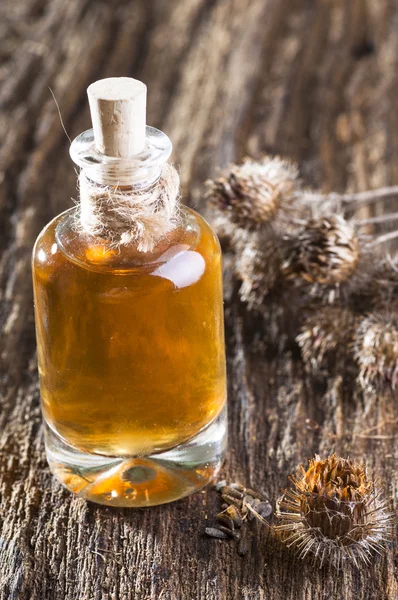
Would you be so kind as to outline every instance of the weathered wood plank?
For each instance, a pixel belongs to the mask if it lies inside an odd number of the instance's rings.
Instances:
[[[203,211],[203,181],[231,160],[267,151],[285,154],[300,162],[306,181],[328,190],[357,190],[398,182],[397,150],[398,134],[396,109],[398,7],[392,1],[338,0],[311,2],[304,0],[141,0],[106,3],[92,0],[4,0],[0,8],[1,64],[0,73],[0,168],[1,172],[0,207],[2,366],[0,424],[0,599],[98,600],[137,599],[323,600],[327,599],[397,600],[398,594],[396,546],[370,569],[346,569],[340,577],[326,567],[320,573],[300,562],[268,536],[258,537],[245,558],[240,558],[231,545],[202,537],[206,521],[214,512],[219,498],[210,490],[170,506],[138,511],[114,510],[87,504],[61,489],[48,472],[43,449],[36,367],[30,272],[30,249],[39,230],[51,217],[71,205],[76,180],[68,155],[68,143],[47,86],[52,87],[71,138],[90,125],[84,91],[90,82],[102,76],[133,75],[149,83],[149,122],[166,130],[175,143],[174,161],[180,166],[187,202]],[[369,439],[360,432],[398,417],[397,397],[372,398],[350,393],[338,378],[317,385],[304,373],[296,352],[279,353],[270,344],[266,326],[240,306],[226,277],[226,326],[228,349],[231,448],[225,467],[225,476],[265,488],[274,499],[287,483],[287,475],[315,452],[337,452],[366,458],[384,481],[397,506],[398,425],[388,424],[373,430],[386,439]]]

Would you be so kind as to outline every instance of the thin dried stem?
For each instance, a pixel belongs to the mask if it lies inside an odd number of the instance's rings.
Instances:
[[[375,238],[375,240],[369,244],[372,247],[388,242],[398,237],[398,231],[394,230],[394,231],[381,235]]]
[[[398,196],[398,185],[394,186],[389,186],[360,192],[343,194],[335,193],[325,194],[311,193],[307,195],[304,191],[302,198],[305,202],[322,202],[326,200],[340,202],[345,204],[356,203],[370,204],[384,199]]]
[[[398,220],[398,212],[392,212],[394,213],[389,213],[372,217],[371,218],[354,220],[350,221],[356,226],[363,226],[371,224],[377,224],[395,221]]]
[[[395,436],[393,435],[381,435],[383,434],[375,435],[357,434],[356,437],[362,439],[382,440],[385,440],[394,439]]]

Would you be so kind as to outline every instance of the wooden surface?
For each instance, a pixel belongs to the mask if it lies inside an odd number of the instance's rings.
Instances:
[[[299,161],[305,180],[326,190],[359,190],[398,182],[398,68],[398,4],[391,0],[122,0],[3,0],[0,6],[0,165],[1,177],[0,210],[2,359],[0,433],[0,600],[148,600],[322,600],[398,600],[397,545],[371,567],[359,571],[348,567],[340,576],[327,568],[316,572],[264,535],[255,540],[246,558],[240,558],[231,544],[203,538],[203,528],[219,504],[212,489],[172,505],[148,510],[114,510],[87,504],[61,489],[48,470],[44,454],[37,378],[29,255],[36,236],[47,221],[71,205],[77,179],[68,156],[68,146],[49,87],[54,91],[71,138],[90,126],[85,89],[95,78],[128,75],[143,79],[149,86],[149,123],[162,128],[174,140],[174,161],[180,168],[187,202],[202,211],[203,181],[231,160],[266,151],[281,153]],[[397,398],[366,398],[346,392],[339,378],[317,386],[304,374],[296,353],[279,355],[267,343],[267,330],[241,307],[226,280],[226,324],[228,351],[231,444],[224,472],[226,477],[266,489],[273,500],[287,483],[287,475],[315,453],[338,452],[368,459],[397,503],[398,481]],[[362,432],[379,424],[369,436]]]

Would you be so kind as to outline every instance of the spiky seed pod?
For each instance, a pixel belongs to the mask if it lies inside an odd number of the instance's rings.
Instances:
[[[283,522],[275,528],[282,536],[285,543],[296,548],[301,559],[309,555],[320,567],[327,561],[339,569],[348,560],[358,566],[362,563],[369,563],[373,552],[379,553],[391,536],[393,524],[393,516],[388,507],[388,503],[382,499],[378,481],[369,477],[364,463],[341,458],[334,454],[323,460],[317,455],[310,462],[307,470],[301,465],[299,472],[290,478],[294,487],[285,491],[277,504],[277,517]]]
[[[351,358],[353,337],[357,320],[352,311],[347,308],[336,305],[327,305],[320,308],[314,308],[314,312],[306,319],[296,340],[301,349],[301,353],[306,369],[314,374],[318,374],[331,369],[333,364],[340,359],[346,361]]]
[[[241,231],[231,220],[228,215],[218,210],[217,209],[214,216],[211,220],[211,224],[219,239],[222,244],[226,244],[228,248],[233,246],[233,242],[234,234]]]
[[[261,234],[261,232],[255,232],[250,235],[246,235],[235,236],[235,244],[236,256],[235,271],[238,278],[242,283],[240,290],[240,297],[248,306],[250,310],[260,310],[263,305],[264,299],[274,286],[280,276],[281,256],[280,250],[274,239]]]
[[[297,211],[296,200],[300,186],[297,166],[279,157],[264,156],[260,161],[255,161],[247,157],[240,165],[234,164],[224,171],[216,180],[206,182],[209,188],[206,196],[208,200],[220,210],[227,213],[231,221],[240,227],[252,230],[272,221],[277,215]]]
[[[308,301],[300,292],[286,285],[286,281],[281,275],[281,265],[283,258],[283,240],[274,234],[273,230],[261,230],[252,233],[237,227],[237,233],[234,233],[233,239],[235,244],[234,274],[241,283],[239,290],[240,299],[245,303],[248,309],[254,313],[255,318],[260,317],[263,321],[263,327],[267,334],[265,339],[261,341],[261,346],[265,348],[264,343],[274,345],[281,351],[287,343],[293,343],[297,334],[300,310]]]
[[[398,385],[398,310],[387,309],[369,315],[361,321],[355,333],[354,346],[354,355],[360,370],[358,380],[363,389],[370,387],[381,389],[385,386],[390,386],[394,391]]]
[[[291,236],[287,247],[288,253],[283,264],[284,275],[290,278],[300,278],[311,284],[334,285],[343,283],[353,274],[357,266],[359,258],[359,243],[353,227],[340,215],[324,217],[318,220],[310,220],[299,230],[295,236]]]

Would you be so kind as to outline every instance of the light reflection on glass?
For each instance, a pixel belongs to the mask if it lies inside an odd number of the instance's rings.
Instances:
[[[45,251],[41,248],[40,248],[37,253],[37,257],[40,262],[45,263],[47,258],[46,255]]]
[[[182,251],[175,255],[167,262],[163,264],[153,271],[151,275],[159,276],[169,280],[179,289],[190,286],[200,280],[205,270],[205,261],[201,254],[189,250],[187,251]]]

